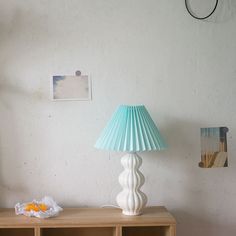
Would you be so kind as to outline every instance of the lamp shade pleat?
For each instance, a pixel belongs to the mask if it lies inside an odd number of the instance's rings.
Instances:
[[[121,151],[132,152],[143,151],[160,150],[166,148],[166,144],[161,135],[157,127],[146,109],[144,105],[136,106],[132,106],[120,105],[102,132],[95,145],[96,148],[115,151]]]

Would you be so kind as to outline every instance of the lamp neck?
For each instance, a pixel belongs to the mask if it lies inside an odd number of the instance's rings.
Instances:
[[[130,154],[137,154],[137,152],[133,151],[135,152],[127,152]]]

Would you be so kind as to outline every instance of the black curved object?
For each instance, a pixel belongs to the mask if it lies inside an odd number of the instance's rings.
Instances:
[[[188,12],[192,17],[199,20],[203,20],[208,18],[214,13],[216,9],[218,4],[218,0],[216,0],[214,8],[211,12],[211,13],[204,17],[199,17],[193,14],[190,10],[188,4],[188,0],[185,0],[185,5]]]

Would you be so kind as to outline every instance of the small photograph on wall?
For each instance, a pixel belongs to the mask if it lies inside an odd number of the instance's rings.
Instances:
[[[228,167],[228,163],[227,142],[227,132],[230,130],[226,127],[215,127],[211,128],[201,128],[201,160],[199,164],[199,167],[204,168]]]
[[[90,80],[88,76],[88,75],[63,76],[59,75],[60,76],[53,76],[52,81],[52,98],[54,101],[67,100],[91,100],[91,89]]]

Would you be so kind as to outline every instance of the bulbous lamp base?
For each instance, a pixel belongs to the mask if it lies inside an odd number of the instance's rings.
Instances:
[[[124,171],[120,174],[119,178],[119,182],[120,184],[123,188],[123,190],[118,194],[116,199],[118,204],[123,211],[121,212],[125,215],[138,215],[142,214],[142,210],[146,205],[147,201],[147,197],[140,189],[143,184],[144,184],[145,180],[145,179],[143,175],[139,170],[140,165],[141,167],[142,161],[142,160],[140,156],[139,157],[137,153],[129,153],[122,157],[121,162],[124,168]]]

